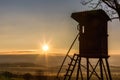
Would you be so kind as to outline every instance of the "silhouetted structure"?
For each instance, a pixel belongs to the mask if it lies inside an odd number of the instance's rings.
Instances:
[[[72,14],[72,18],[78,22],[79,23],[79,27],[78,27],[80,34],[80,56],[83,57],[97,58],[102,57],[108,57],[108,41],[107,36],[108,38],[107,29],[107,21],[111,19],[106,15],[104,11],[100,10],[95,10],[93,11],[89,11],[74,13]]]
[[[67,56],[71,58],[71,62],[68,64],[69,66],[65,75],[64,80],[70,80],[74,70],[77,65],[77,69],[76,80],[84,80],[82,71],[82,67],[86,69],[87,76],[86,74],[86,76],[87,80],[90,80],[93,75],[94,75],[100,80],[104,80],[104,79],[108,80],[112,80],[112,79],[109,67],[108,58],[109,58],[108,53],[108,36],[107,27],[107,23],[110,19],[106,13],[102,10],[94,10],[90,11],[80,12],[72,13],[71,17],[79,23],[78,27],[77,28],[79,31],[79,33],[73,42],[73,43],[70,48],[71,49],[77,38],[78,36],[79,40],[79,54],[74,54],[72,58],[68,55],[68,54],[70,50],[68,52],[66,56],[58,73],[59,76],[59,72],[60,72],[65,61]],[[85,65],[81,62],[82,58],[85,58],[86,60],[86,65]],[[97,63],[96,64],[92,64],[91,59],[93,59],[97,61]],[[98,69],[97,67],[99,67],[99,71]]]

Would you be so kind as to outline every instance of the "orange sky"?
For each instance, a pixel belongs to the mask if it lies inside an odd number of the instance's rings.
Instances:
[[[58,1],[52,0],[27,0],[11,0],[13,1],[7,0],[1,0],[0,3],[0,54],[9,54],[12,52],[16,54],[25,53],[37,53],[33,51],[38,51],[43,52],[40,50],[42,44],[47,43],[50,47],[49,53],[66,53],[75,37],[78,32],[76,28],[76,27],[78,23],[76,22],[70,17],[72,12],[81,11],[82,11],[90,8],[84,8],[80,5],[79,0],[62,0]],[[119,20],[114,20],[111,22],[109,22],[109,50],[110,54],[120,54],[120,34],[120,24]],[[77,48],[76,44],[71,53],[77,52]]]

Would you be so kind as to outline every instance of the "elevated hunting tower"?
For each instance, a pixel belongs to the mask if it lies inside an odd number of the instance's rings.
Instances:
[[[71,17],[76,21],[79,23],[78,28],[77,26],[79,32],[77,38],[78,36],[79,42],[79,53],[73,55],[75,56],[71,57],[67,54],[60,69],[61,70],[67,56],[71,58],[71,61],[68,68],[66,73],[64,77],[64,80],[71,80],[71,77],[74,71],[77,71],[75,76],[76,80],[84,80],[86,78],[88,80],[92,79],[92,77],[93,75],[97,77],[98,80],[112,80],[112,79],[109,67],[108,58],[109,58],[108,51],[108,34],[107,30],[108,24],[107,24],[110,19],[108,15],[102,10],[100,9],[101,10],[96,10],[80,12],[72,13]],[[83,68],[87,69],[86,70],[86,77],[83,76]],[[94,63],[92,62],[91,62],[91,59],[98,62]],[[84,58],[85,59],[84,63],[82,63],[82,59]],[[72,45],[73,46],[74,42]]]
[[[108,57],[108,41],[107,24],[108,20],[110,20],[110,19],[103,10],[95,10],[93,11],[89,11],[81,12],[73,13],[71,17],[79,23],[79,29],[80,35],[79,39],[80,43],[80,56],[83,57],[97,58],[102,57]]]

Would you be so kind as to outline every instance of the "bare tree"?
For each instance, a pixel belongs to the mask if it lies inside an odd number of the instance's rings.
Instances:
[[[80,3],[83,5],[87,5],[93,9],[100,8],[106,11],[110,16],[110,17],[115,18],[119,18],[120,21],[120,0],[80,0]],[[117,13],[117,17],[116,15]],[[114,17],[114,15],[115,15],[115,16]]]

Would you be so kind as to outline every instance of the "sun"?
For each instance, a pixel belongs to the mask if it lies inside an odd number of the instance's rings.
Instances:
[[[48,51],[49,50],[49,46],[46,44],[42,46],[42,50],[44,51]]]

